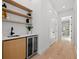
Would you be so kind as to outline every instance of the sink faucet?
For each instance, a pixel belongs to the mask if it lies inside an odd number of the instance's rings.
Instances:
[[[11,27],[11,31],[10,34],[11,36],[16,33],[13,32],[13,27]]]

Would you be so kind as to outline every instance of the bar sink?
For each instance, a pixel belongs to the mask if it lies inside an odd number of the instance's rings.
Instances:
[[[7,36],[10,37],[17,37],[21,35],[10,35],[12,36]]]

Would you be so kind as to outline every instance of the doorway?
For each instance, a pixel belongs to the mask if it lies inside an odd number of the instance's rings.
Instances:
[[[72,16],[65,16],[67,17],[62,17],[61,21],[62,23],[62,40],[66,40],[71,41],[72,37],[71,33],[72,35],[72,25],[71,20],[72,22]]]

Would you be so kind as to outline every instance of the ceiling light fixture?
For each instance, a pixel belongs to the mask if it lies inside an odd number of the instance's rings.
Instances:
[[[62,8],[66,8],[65,4],[63,7],[62,5]]]

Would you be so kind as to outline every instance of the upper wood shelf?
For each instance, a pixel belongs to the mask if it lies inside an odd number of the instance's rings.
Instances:
[[[19,8],[29,12],[32,12],[32,10],[28,8],[27,8],[24,6],[12,0],[3,0],[6,2]]]
[[[6,11],[13,14],[24,17],[28,18],[32,18],[27,15],[22,14],[16,11],[5,8],[2,8],[3,11]]]

